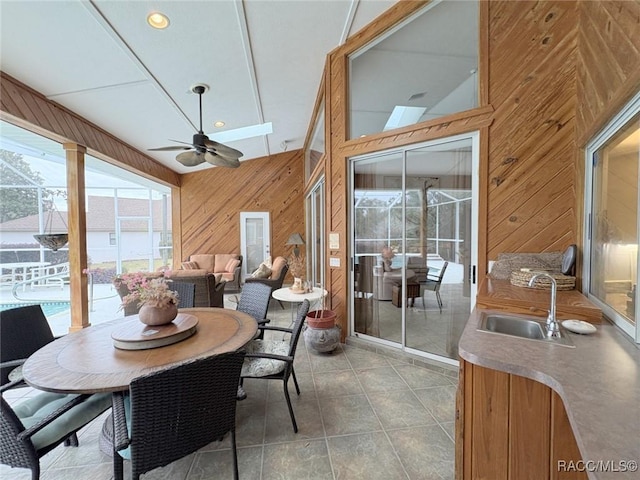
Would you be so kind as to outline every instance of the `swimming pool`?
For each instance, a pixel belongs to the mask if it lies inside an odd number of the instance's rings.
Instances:
[[[70,302],[43,302],[38,304],[40,304],[43,311],[46,317],[52,316],[70,309]],[[39,303],[22,302],[23,303],[0,304],[0,311],[1,311],[24,306],[37,304]]]

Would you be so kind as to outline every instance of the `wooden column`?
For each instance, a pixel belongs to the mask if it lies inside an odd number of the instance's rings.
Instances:
[[[87,267],[85,189],[85,157],[86,147],[73,143],[63,143],[66,154],[68,209],[69,246],[71,321],[70,332],[81,330],[89,325],[87,276],[83,273]]]

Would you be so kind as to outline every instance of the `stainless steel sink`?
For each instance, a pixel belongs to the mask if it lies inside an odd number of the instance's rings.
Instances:
[[[570,347],[574,347],[565,330],[561,328],[560,336],[550,337],[546,336],[546,326],[544,321],[542,322],[522,317],[505,314],[487,313],[482,312],[478,330],[491,333],[556,344]]]

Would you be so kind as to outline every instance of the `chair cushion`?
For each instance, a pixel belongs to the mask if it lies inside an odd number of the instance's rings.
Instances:
[[[63,414],[31,437],[32,442],[37,450],[45,447],[63,439],[89,422],[106,410],[111,407],[111,393],[103,393],[93,395],[87,400]],[[14,411],[25,427],[29,428],[37,423],[78,395],[72,394],[60,394],[43,392],[15,406]]]
[[[255,278],[268,278],[272,275],[272,271],[265,263],[261,263],[257,269],[252,273],[252,277]]]
[[[206,270],[210,272],[214,272],[214,254],[196,254],[190,256],[189,260],[197,263],[199,268]]]
[[[192,270],[199,269],[199,265],[194,261],[189,261],[187,262],[182,262],[181,265],[181,269],[186,270]]]
[[[246,358],[243,365],[241,375],[244,376],[258,377],[276,374],[282,372],[286,366],[286,362],[277,359],[257,358]],[[245,348],[247,353],[270,353],[280,355],[289,355],[289,342],[280,341],[262,340],[257,339],[249,343]]]
[[[274,259],[273,263],[272,268],[271,278],[274,279],[278,278],[283,267],[287,264],[287,260],[283,257],[279,256]]]
[[[215,254],[215,259],[213,273],[223,273],[227,271],[226,269],[227,265],[230,260],[238,259],[238,254]]]
[[[227,263],[225,268],[226,272],[231,273],[233,273],[235,270],[240,264],[240,260],[236,259],[230,259]]]

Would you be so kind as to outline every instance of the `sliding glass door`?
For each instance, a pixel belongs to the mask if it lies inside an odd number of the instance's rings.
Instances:
[[[416,353],[454,361],[458,356],[457,345],[462,329],[474,304],[476,286],[470,273],[477,262],[477,135],[469,134],[352,159],[351,166],[352,195],[353,331],[356,336],[363,336]]]

